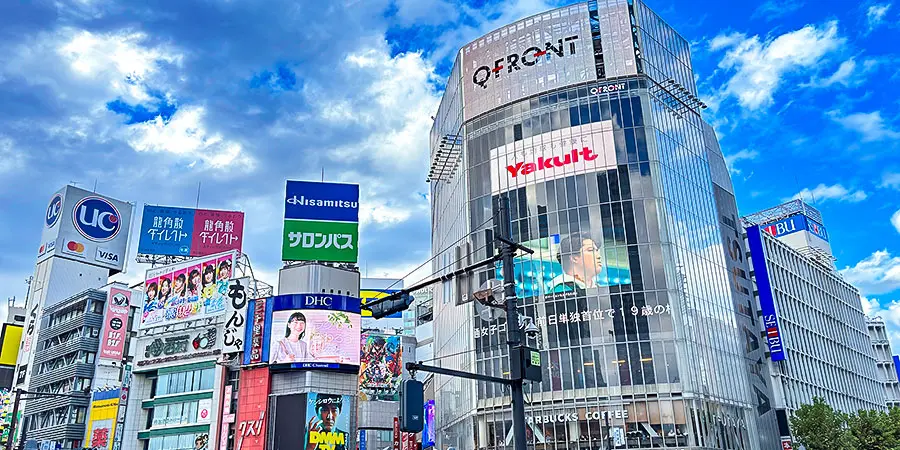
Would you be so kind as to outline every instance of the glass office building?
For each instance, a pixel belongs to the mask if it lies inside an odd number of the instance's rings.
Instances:
[[[541,350],[544,371],[542,383],[525,383],[528,446],[540,449],[584,448],[775,449],[779,445],[755,311],[730,179],[714,133],[698,113],[703,105],[696,96],[688,43],[640,1],[612,0],[583,2],[530,17],[489,33],[459,50],[430,136],[434,270],[443,274],[494,255],[491,204],[497,196],[510,201],[513,238],[535,251],[515,256],[516,287],[522,313],[533,319],[542,331],[528,344]],[[505,320],[476,309],[467,295],[501,276],[496,266],[446,283],[434,292],[434,355],[444,367],[499,376],[509,376]],[[510,394],[499,385],[438,376],[434,379],[440,448],[512,448]]]

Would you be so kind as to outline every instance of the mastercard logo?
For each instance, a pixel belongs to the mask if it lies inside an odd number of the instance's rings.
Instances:
[[[84,245],[80,243],[73,241],[69,241],[67,244],[67,249],[72,252],[77,253],[82,253],[85,249]]]

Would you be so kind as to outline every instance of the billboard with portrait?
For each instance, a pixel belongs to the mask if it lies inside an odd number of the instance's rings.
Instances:
[[[469,120],[485,112],[514,101],[564,86],[596,80],[597,76],[587,3],[580,3],[574,5],[523,19],[498,29],[464,46],[460,51],[464,119]]]
[[[125,270],[126,264],[125,260],[133,209],[133,205],[72,186],[66,186],[51,196],[46,211],[40,245],[38,251],[38,262],[56,256],[110,269],[111,273],[117,273]]]
[[[241,251],[243,239],[244,212],[145,205],[143,211],[138,249],[138,253],[145,254],[180,256],[205,256],[230,250]]]
[[[313,368],[333,369],[348,368],[356,369],[360,363],[360,339],[361,333],[360,298],[329,294],[293,294],[272,297],[266,300],[272,312],[267,321],[269,330],[268,363],[273,364],[286,364],[294,368],[308,369]]]
[[[225,314],[228,287],[237,257],[236,252],[230,251],[162,267],[147,270],[144,289],[145,301],[141,318],[141,329],[145,328]]]
[[[349,445],[350,416],[353,412],[351,397],[347,395],[329,394],[312,392],[308,394],[306,406],[306,433],[303,447],[307,450],[345,450]]]
[[[400,336],[391,336],[380,333],[366,333],[362,335],[359,377],[359,394],[360,400],[373,400],[400,401],[400,384],[402,377],[402,348]]]

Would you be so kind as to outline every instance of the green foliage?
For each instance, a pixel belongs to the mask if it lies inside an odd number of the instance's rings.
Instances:
[[[790,419],[795,442],[802,445],[808,450],[900,450],[900,408],[894,408],[887,412],[862,410],[855,414],[846,414],[836,411],[821,398],[816,397],[812,405],[804,405],[796,411]]]

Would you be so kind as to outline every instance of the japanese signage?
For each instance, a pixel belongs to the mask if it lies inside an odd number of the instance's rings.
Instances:
[[[41,241],[38,251],[38,262],[42,261],[52,256],[59,256],[110,269],[113,273],[125,270],[125,258],[132,215],[133,205],[106,197],[72,186],[66,186],[51,197],[47,207]]]
[[[227,294],[226,306],[225,323],[223,327],[223,352],[226,354],[242,352],[244,347],[244,340],[247,315],[247,308],[250,278],[246,277],[239,279],[234,279],[229,282]]]
[[[313,368],[334,369],[360,365],[360,338],[361,334],[360,302],[358,298],[332,294],[293,294],[272,297],[268,300],[271,304],[272,311],[269,323],[269,348],[268,363],[273,364],[290,364],[292,368],[308,369]]]
[[[359,186],[354,184],[307,182],[303,181],[287,181],[286,186],[282,257],[286,261],[302,261],[309,260],[339,262],[357,262],[358,255]]]
[[[93,394],[88,420],[88,424],[86,428],[85,446],[97,450],[102,449],[106,450],[113,448],[115,424],[119,403],[119,398],[120,392],[118,388],[113,390],[99,391]]]
[[[769,278],[766,253],[764,249],[762,231],[758,225],[747,228],[747,240],[749,249],[752,256],[753,269],[756,277],[758,295],[765,335],[772,361],[782,361],[786,359],[786,353],[780,331],[772,287]]]
[[[434,447],[436,440],[435,415],[435,400],[429,400],[424,404],[425,416],[425,424],[422,435],[422,448]]]
[[[226,309],[228,286],[236,259],[236,253],[232,251],[195,259],[172,265],[147,270],[145,286],[145,302],[141,319],[141,329],[224,314]]]
[[[242,369],[240,377],[240,389],[238,389],[238,403],[234,437],[234,450],[266,450],[268,422],[267,410],[270,391],[270,374],[267,366],[249,369]],[[293,421],[292,428],[296,430],[302,430],[303,426],[301,425],[303,402],[296,401],[298,413],[290,417]],[[295,444],[291,449],[301,448]],[[278,433],[274,435],[277,440]]]
[[[104,321],[101,333],[101,342],[98,357],[99,361],[122,362],[125,343],[125,338],[128,333],[127,326],[132,293],[130,290],[110,287],[106,303]]]
[[[227,450],[228,446],[228,439],[231,426],[229,425],[235,422],[235,414],[232,413],[231,406],[233,395],[233,386],[229,384],[225,386],[224,390],[222,408],[222,418],[220,430],[219,450]]]
[[[494,195],[524,186],[583,173],[595,172],[616,166],[616,153],[611,121],[607,120],[602,122],[571,127],[564,138],[557,132],[547,132],[525,141],[524,148],[521,142],[513,142],[490,150],[491,159],[490,170],[492,191]]]
[[[394,417],[393,432],[392,446],[392,450],[401,450],[401,434],[400,430],[399,417]]]
[[[487,111],[512,102],[560,87],[597,79],[587,4],[583,3],[555,10],[552,14],[537,15],[516,22],[494,31],[464,46],[460,52],[464,119],[469,120]]]
[[[250,345],[249,352],[244,352],[249,356],[248,364],[255,364],[263,362],[264,346],[265,319],[267,302],[265,298],[261,298],[254,301],[252,324],[250,331]]]
[[[300,448],[320,450],[346,450],[349,446],[350,415],[355,412],[351,397],[347,395],[328,394],[312,392],[308,394],[306,406],[306,419],[303,423],[307,424],[306,435],[304,445]]]
[[[362,336],[359,378],[359,395],[361,400],[375,400],[400,401],[399,389],[402,376],[402,349],[400,336],[390,336],[378,333],[367,333]]]
[[[205,423],[207,424],[211,422],[211,415],[212,399],[202,399],[198,401],[198,408],[197,412],[196,423]]]
[[[141,338],[138,342],[138,351],[136,357],[137,365],[141,367],[164,365],[168,365],[202,357],[221,354],[221,343],[217,340],[218,330],[214,327],[204,329],[160,336],[149,336]]]
[[[231,250],[240,251],[242,247],[244,212],[154,206],[145,204],[142,219],[138,253],[145,254],[184,256],[204,256]]]

